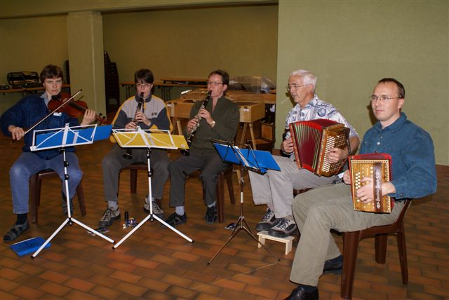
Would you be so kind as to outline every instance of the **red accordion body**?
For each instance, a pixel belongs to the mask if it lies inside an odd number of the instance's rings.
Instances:
[[[346,160],[340,161],[336,163],[328,163],[328,157],[329,153],[332,148],[344,148],[348,146],[349,130],[345,125],[328,119],[318,119],[309,121],[300,121],[288,124],[293,142],[295,158],[299,168],[304,168],[320,176],[331,176],[337,174],[346,162]]]

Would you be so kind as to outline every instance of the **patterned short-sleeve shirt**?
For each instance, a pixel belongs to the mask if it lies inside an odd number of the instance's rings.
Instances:
[[[339,123],[345,124],[346,127],[350,129],[350,137],[357,136],[359,135],[356,131],[339,112],[333,105],[324,101],[319,99],[317,95],[315,94],[312,100],[303,108],[297,103],[290,111],[287,116],[285,124],[285,127],[288,131],[289,124],[294,122],[301,121],[307,121],[317,119],[327,119],[335,121]],[[290,138],[290,132],[287,132],[285,139]]]

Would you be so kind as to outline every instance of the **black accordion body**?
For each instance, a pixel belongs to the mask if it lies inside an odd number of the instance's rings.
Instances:
[[[347,160],[343,160],[335,163],[329,163],[328,156],[331,149],[335,148],[339,148],[343,149],[349,145],[349,133],[350,129],[345,127],[345,125],[328,119],[318,119],[309,121],[300,121],[288,124],[293,142],[295,158],[299,168],[303,168],[308,170],[319,176],[331,176],[339,173],[339,172]]]

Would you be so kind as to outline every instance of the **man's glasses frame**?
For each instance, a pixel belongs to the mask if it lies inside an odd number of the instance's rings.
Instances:
[[[368,97],[371,102],[379,101],[377,100],[382,100],[384,102],[388,102],[393,99],[400,99],[400,97],[391,97],[387,95],[382,95],[378,96],[376,95],[372,95]]]
[[[209,81],[208,80],[207,85],[212,85],[217,86],[224,83],[222,82],[215,82]]]

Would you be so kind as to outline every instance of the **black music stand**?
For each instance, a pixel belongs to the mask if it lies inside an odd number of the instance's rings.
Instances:
[[[168,130],[142,130],[138,125],[137,130],[138,131],[125,129],[113,129],[113,135],[121,148],[147,148],[147,156],[148,192],[148,196],[151,202],[150,205],[150,213],[127,234],[118,242],[113,247],[114,250],[119,246],[130,236],[144,224],[149,220],[152,221],[155,219],[165,226],[173,231],[188,241],[193,243],[193,240],[181,232],[170,225],[153,213],[152,201],[154,201],[152,195],[151,179],[152,175],[151,168],[151,148],[164,149],[187,149],[188,147],[184,136],[180,135],[171,135]]]
[[[64,171],[64,181],[67,206],[67,218],[42,245],[32,256],[34,259],[45,247],[67,224],[71,225],[75,223],[89,231],[114,244],[114,240],[113,240],[72,217],[68,182],[69,176],[67,170],[69,165],[66,159],[66,147],[73,146],[91,144],[95,141],[108,138],[112,129],[112,125],[98,127],[97,125],[79,126],[70,127],[67,123],[64,128],[60,128],[43,130],[35,130],[33,133],[33,146],[30,147],[31,151],[36,151],[50,149],[60,148],[63,155]]]
[[[261,173],[265,173],[268,169],[279,170],[281,169],[268,151],[261,151],[249,149],[241,149],[233,145],[229,141],[212,140],[214,146],[223,161],[240,166],[241,172],[239,181],[240,191],[240,214],[235,227],[229,239],[207,264],[209,265],[215,258],[242,229],[244,231],[250,236],[270,254],[279,261],[281,261],[253,235],[245,219],[243,212],[243,205],[244,171],[250,169],[253,171]]]

